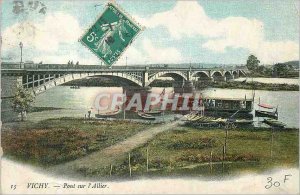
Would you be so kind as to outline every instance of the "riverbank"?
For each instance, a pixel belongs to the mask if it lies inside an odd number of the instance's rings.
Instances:
[[[215,88],[239,89],[246,89],[253,90],[253,89],[257,90],[278,91],[299,91],[299,85],[293,84],[288,84],[284,83],[284,84],[275,83],[271,83],[251,82],[231,81],[226,82],[222,82],[202,81],[198,81],[194,82],[195,89]],[[173,81],[167,81],[159,80],[149,85],[152,87],[172,87]]]
[[[216,88],[241,89],[250,89],[274,91],[299,91],[299,85],[295,84],[282,83],[274,83],[250,82],[245,82],[237,81],[231,80],[233,81],[223,82],[202,81],[198,81],[194,82],[195,88],[198,89],[202,89],[211,87]],[[100,87],[121,87],[120,84],[112,80],[104,78],[91,78],[89,79],[85,79],[71,81],[62,85],[66,86],[71,86]],[[156,80],[150,84],[150,87],[172,87],[175,81],[171,80]]]
[[[222,155],[225,133],[225,129],[197,129],[189,127],[174,126],[169,130],[162,132],[161,128],[167,126],[164,124],[155,126],[151,125],[118,121],[99,121],[86,123],[80,119],[63,118],[47,120],[37,123],[17,123],[4,125],[2,129],[2,145],[5,157],[21,161],[41,167],[47,167],[52,171],[67,172],[71,170],[83,177],[93,177],[111,179],[128,178],[130,170],[132,177],[190,176],[197,176],[201,175],[211,177],[223,175],[230,175],[246,171],[257,172],[268,170],[275,167],[298,167],[298,129],[292,129],[273,132],[273,145],[271,145],[272,134],[270,130],[265,128],[255,128],[229,130],[226,153],[224,160]],[[110,163],[100,163],[106,160],[99,157],[93,159],[99,160],[89,160],[85,163],[73,164],[73,161],[90,158],[98,152],[102,153],[116,146],[124,141],[130,143],[131,139],[140,143],[135,147],[127,148],[128,152],[110,157]],[[149,134],[150,129],[161,133],[151,135],[150,139],[144,142],[139,142],[139,134],[144,132]],[[130,168],[128,164],[128,153],[130,153]],[[55,169],[63,164],[63,169]],[[270,152],[272,147],[272,158]]]
[[[278,91],[299,91],[299,85],[291,84],[279,84],[269,83],[251,82],[247,82],[243,83],[238,81],[232,81],[228,82],[216,82],[208,83],[205,87],[221,88],[236,89],[246,89],[253,90],[251,89],[259,90]],[[200,88],[204,85],[200,83],[196,83],[196,88]]]

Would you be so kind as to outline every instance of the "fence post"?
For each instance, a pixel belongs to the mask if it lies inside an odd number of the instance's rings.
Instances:
[[[274,130],[272,126],[271,131],[272,131],[271,134],[271,142],[270,153],[271,161],[273,157],[273,140],[274,142],[273,138]]]
[[[212,156],[213,154],[211,149],[210,156],[210,171],[212,174]]]
[[[113,166],[111,163],[110,168],[110,176],[112,176],[112,172]]]
[[[131,168],[130,155],[130,151],[128,156],[129,168],[129,172],[131,178]]]
[[[146,152],[146,161],[147,173],[149,170],[149,148],[147,145]]]
[[[225,146],[223,146],[222,159],[222,174],[224,171],[224,167],[225,153]]]
[[[224,151],[224,157],[226,155],[227,149],[227,141],[228,133],[228,129],[226,128],[225,142],[224,145],[224,149],[223,153]]]

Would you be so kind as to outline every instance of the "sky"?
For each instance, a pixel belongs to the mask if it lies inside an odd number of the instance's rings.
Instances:
[[[188,1],[122,0],[115,0],[135,21],[146,28],[142,32],[126,50],[118,60],[117,65],[125,65],[127,56],[127,64],[139,64],[143,65],[159,63],[209,63],[222,65],[227,64],[245,64],[248,56],[252,54],[258,57],[262,64],[271,64],[299,59],[299,1],[291,0],[282,1],[278,0],[210,0]],[[20,61],[20,55],[19,43],[23,42],[23,61],[30,61],[48,63],[66,63],[70,60],[84,64],[101,64],[101,61],[78,41],[83,34],[96,20],[103,11],[107,1],[79,0],[72,1],[56,0],[24,0],[24,7],[26,11],[14,13],[14,0],[3,0],[1,4],[1,33],[2,37],[1,56],[2,61]],[[29,2],[37,2],[35,9],[30,9]],[[45,14],[38,12],[44,7],[46,7]]]

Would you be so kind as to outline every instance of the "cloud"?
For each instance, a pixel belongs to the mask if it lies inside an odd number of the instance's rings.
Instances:
[[[196,46],[204,48],[209,51],[222,54],[226,52],[228,48],[238,49],[243,48],[247,50],[258,57],[262,63],[273,63],[299,59],[299,47],[298,43],[288,40],[272,41],[266,39],[264,31],[264,23],[256,19],[250,19],[243,17],[229,17],[221,19],[215,19],[208,16],[202,6],[197,1],[178,1],[174,7],[170,10],[154,14],[150,17],[141,19],[138,15],[133,17],[148,28],[164,27],[170,35],[170,40],[179,40],[201,37],[202,41],[194,42]],[[79,25],[77,18],[69,14],[58,12],[51,13],[49,11],[43,20],[39,19],[34,21],[30,20],[18,22],[2,31],[2,50],[4,55],[14,59],[19,56],[19,42],[23,41],[24,47],[25,58],[34,58],[33,61],[42,61],[45,63],[64,63],[71,59],[80,61],[81,64],[100,64],[100,60],[80,44],[76,45],[80,36],[83,32]],[[162,46],[155,42],[155,40],[145,39],[133,43],[120,58],[117,64],[122,65],[126,64],[126,55],[128,58],[128,64],[163,63],[178,63],[184,61],[183,57],[178,48],[182,45],[172,46]]]
[[[7,28],[3,32],[3,44],[2,49],[5,51],[17,48],[20,42],[23,42],[24,47],[37,49],[43,51],[57,51],[60,44],[65,43],[76,42],[80,35],[81,30],[78,23],[77,19],[70,15],[58,12],[54,13],[48,13],[48,14],[43,21],[34,22],[32,21],[24,21],[13,25]]]
[[[143,39],[138,46],[131,45],[119,59],[116,63],[116,65],[126,65],[126,56],[127,58],[127,64],[138,64],[142,65],[151,63],[177,63],[183,60],[180,52],[176,48],[170,47],[160,47],[151,42],[149,39]],[[42,52],[42,55],[38,55],[31,59],[35,62],[43,61],[43,63],[59,63],[66,64],[69,60],[73,60],[73,64],[79,61],[80,64],[100,64],[101,60],[96,57],[93,53],[89,51],[85,48],[82,48],[82,50],[71,50],[66,54],[59,54],[55,53],[51,54]]]
[[[166,28],[172,38],[177,39],[200,36],[208,39],[203,43],[199,43],[200,47],[205,48],[214,52],[225,53],[227,48],[246,48],[249,52],[258,56],[263,63],[269,63],[286,61],[299,59],[299,48],[298,43],[290,41],[268,41],[265,39],[264,26],[263,22],[256,19],[250,19],[243,17],[229,17],[222,19],[215,19],[208,17],[201,5],[195,1],[178,1],[173,9],[155,14],[149,18],[138,18],[138,20],[148,28],[155,28],[161,26]]]
[[[7,54],[15,52],[15,56],[19,56],[19,49],[15,49],[19,47],[19,43],[22,42],[28,54],[29,49],[38,55],[33,55],[32,60],[35,62],[43,61],[43,63],[62,63],[64,64],[71,60],[75,63],[79,60],[80,64],[100,64],[101,60],[97,58],[94,54],[89,51],[80,44],[81,50],[76,49],[77,46],[68,46],[68,44],[78,43],[78,40],[81,35],[82,31],[77,20],[74,16],[58,12],[54,13],[50,13],[41,21],[25,21],[20,23],[16,23],[3,31],[3,44],[2,48]],[[131,45],[121,57],[117,63],[119,65],[124,65],[126,62],[126,55],[128,58],[128,64],[162,63],[174,63],[180,61],[182,57],[180,53],[176,48],[168,47],[160,47],[155,45],[148,39],[144,39],[138,47]]]
[[[122,65],[126,64],[126,55],[127,57],[127,63],[130,64],[147,64],[152,63],[150,64],[157,63],[177,63],[181,61],[182,61],[182,56],[181,54],[176,48],[172,47],[161,47],[154,44],[150,40],[145,38],[142,42],[142,43],[139,47],[135,46],[136,47],[130,46],[128,48],[119,60],[117,64]]]

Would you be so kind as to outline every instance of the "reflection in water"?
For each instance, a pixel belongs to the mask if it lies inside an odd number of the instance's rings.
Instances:
[[[92,107],[92,116],[94,116],[97,112],[94,105],[96,96],[101,93],[123,93],[123,89],[119,87],[82,87],[79,89],[71,89],[67,86],[58,86],[47,91],[37,96],[35,103],[35,107],[48,107],[65,108],[63,109],[29,113],[29,120],[39,120],[56,117],[83,117]],[[290,91],[269,91],[257,90],[255,93],[255,98],[254,109],[258,109],[258,99],[260,98],[261,102],[275,106],[278,106],[279,116],[279,121],[286,123],[288,127],[294,127],[298,128],[299,119],[299,114],[298,110],[299,104],[298,100],[299,96],[298,92]],[[197,93],[202,93],[203,96],[230,98],[243,98],[246,96],[251,98],[253,94],[253,90],[233,89],[220,89],[210,88]],[[125,117],[132,118],[138,118],[136,113],[127,112]],[[152,88],[151,92],[160,94],[164,88]],[[171,88],[166,88],[166,93],[170,93],[174,90]],[[174,118],[174,116],[168,115],[171,113],[166,113],[165,117]],[[121,112],[119,117],[124,117]],[[254,117],[255,122],[259,120]]]

